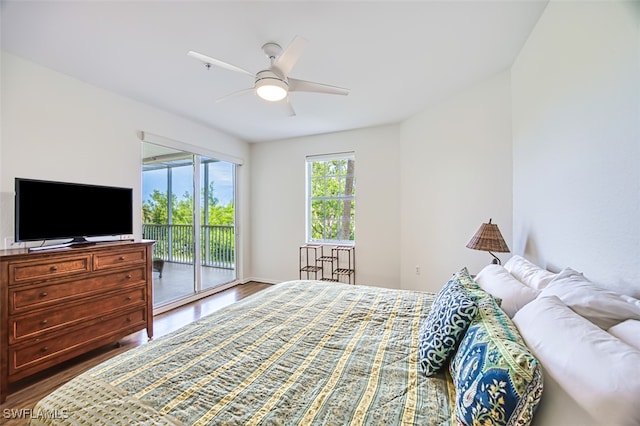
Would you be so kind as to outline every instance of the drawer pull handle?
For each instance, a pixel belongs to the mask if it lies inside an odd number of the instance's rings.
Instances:
[[[127,296],[126,299],[127,301],[131,301],[132,299],[132,297],[131,296]]]
[[[130,317],[127,317],[126,320],[127,322],[131,322],[132,321]]]
[[[41,294],[40,292],[40,297],[44,297],[48,296],[48,293],[46,292],[42,292]]]
[[[45,319],[41,321],[41,325],[46,325],[48,322],[49,321]]]
[[[125,256],[120,256],[119,259],[120,261],[124,261],[125,260]]]
[[[132,275],[131,274],[127,274],[126,277],[127,279],[131,279],[132,277]]]
[[[44,346],[46,347],[42,347],[40,351],[42,352],[46,352],[48,351],[48,347]]]
[[[50,269],[53,273],[54,272],[58,270],[58,266],[54,266],[56,265],[52,266],[51,265]]]

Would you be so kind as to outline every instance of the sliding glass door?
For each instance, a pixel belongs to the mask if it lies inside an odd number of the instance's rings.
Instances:
[[[201,218],[200,231],[202,267],[203,274],[201,282],[203,289],[215,287],[222,283],[235,279],[236,240],[235,235],[235,164],[208,158],[202,158],[200,167],[201,197]]]
[[[200,293],[207,292],[236,279],[235,184],[235,164],[187,152],[144,142],[143,149],[142,184],[143,238],[155,240],[153,281],[154,287],[154,306],[176,305],[179,300],[189,301]]]

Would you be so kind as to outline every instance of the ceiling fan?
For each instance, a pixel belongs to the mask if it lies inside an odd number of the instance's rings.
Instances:
[[[297,62],[303,52],[307,42],[303,37],[296,36],[284,51],[279,44],[270,42],[263,45],[262,49],[270,61],[270,67],[254,74],[244,69],[220,60],[192,51],[187,52],[189,56],[201,61],[209,69],[214,66],[245,74],[254,78],[254,86],[228,95],[217,100],[219,102],[241,94],[253,91],[262,99],[272,102],[283,102],[291,116],[296,115],[289,98],[289,92],[309,92],[342,95],[348,95],[349,90],[344,88],[320,83],[290,78],[289,74]]]

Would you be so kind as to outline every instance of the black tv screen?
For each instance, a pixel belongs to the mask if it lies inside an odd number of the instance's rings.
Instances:
[[[27,241],[71,238],[80,241],[85,237],[120,235],[133,233],[132,204],[132,188],[127,188],[16,178],[15,183],[15,241]]]

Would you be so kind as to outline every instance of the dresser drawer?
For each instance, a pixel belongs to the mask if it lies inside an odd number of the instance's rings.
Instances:
[[[27,369],[37,371],[45,367],[53,361],[56,363],[74,356],[78,353],[86,352],[85,346],[91,346],[92,343],[100,341],[110,336],[124,336],[123,332],[129,330],[134,331],[143,328],[146,323],[146,307],[140,307],[138,309],[112,316],[94,320],[87,323],[86,327],[75,330],[64,335],[45,339],[35,339],[33,344],[22,344],[9,347],[9,375],[18,374]]]
[[[78,256],[60,257],[53,259],[43,259],[36,261],[14,262],[9,263],[9,285],[49,279],[63,277],[81,273],[86,273],[91,271],[91,255],[76,255]]]
[[[93,265],[95,270],[100,270],[129,265],[141,264],[146,262],[146,250],[143,246],[137,249],[126,251],[119,251],[116,253],[107,252],[103,253],[96,253],[94,256],[94,261]]]
[[[14,314],[30,311],[37,308],[54,306],[64,302],[95,294],[100,294],[108,291],[121,289],[145,283],[146,275],[146,267],[139,267],[98,276],[92,275],[82,279],[57,283],[9,288],[9,314]]]
[[[146,287],[137,287],[124,292],[116,293],[78,305],[68,305],[61,308],[42,311],[34,314],[10,317],[10,326],[9,343],[13,344],[27,339],[38,337],[45,333],[65,329],[85,322],[100,316],[119,310],[125,310],[133,306],[146,303]]]

